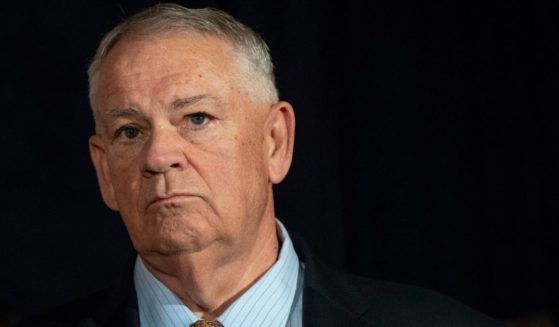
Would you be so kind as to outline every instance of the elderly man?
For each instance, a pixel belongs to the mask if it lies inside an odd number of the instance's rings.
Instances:
[[[291,104],[279,100],[274,83],[273,68],[266,44],[257,34],[225,13],[212,9],[193,10],[170,4],[155,6],[128,19],[107,34],[100,45],[89,70],[91,104],[96,122],[96,134],[90,138],[89,146],[104,201],[112,209],[120,213],[138,255],[133,268],[121,286],[89,296],[38,318],[29,325],[68,326],[427,326],[500,326],[497,322],[443,296],[425,290],[342,275],[319,265],[301,244],[294,246],[287,231],[275,217],[272,187],[287,175],[293,152],[295,120]]]

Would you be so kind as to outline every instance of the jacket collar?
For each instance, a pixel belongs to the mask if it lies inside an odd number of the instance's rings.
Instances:
[[[305,268],[303,294],[303,326],[343,326],[347,325],[356,326],[369,326],[364,322],[358,319],[369,310],[368,302],[364,298],[344,275],[325,266],[317,260],[316,260],[307,244],[301,239],[297,237],[292,237],[300,261],[304,262]]]

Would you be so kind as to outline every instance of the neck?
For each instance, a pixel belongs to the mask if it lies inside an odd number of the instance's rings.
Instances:
[[[230,248],[228,252],[235,255],[217,256],[213,253],[191,253],[168,256],[154,255],[140,255],[147,269],[159,280],[182,300],[185,305],[196,315],[205,319],[215,319],[225,311],[229,306],[258,280],[277,260],[279,245],[275,222],[275,218],[263,219],[255,238],[251,241],[247,251],[236,251]]]

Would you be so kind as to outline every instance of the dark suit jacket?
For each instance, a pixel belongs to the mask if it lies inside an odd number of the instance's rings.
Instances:
[[[491,327],[502,326],[500,323],[469,308],[443,295],[423,289],[391,283],[371,280],[339,273],[328,268],[315,261],[303,242],[295,240],[295,244],[299,258],[305,265],[303,300],[303,326],[364,326],[387,327]],[[80,299],[29,321],[19,326],[36,326],[123,327],[139,326],[137,301],[131,272],[129,272],[123,282],[116,287]]]

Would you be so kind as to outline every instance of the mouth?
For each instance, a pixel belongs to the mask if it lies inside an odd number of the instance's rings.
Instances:
[[[148,204],[146,208],[149,208],[155,205],[161,205],[190,199],[196,197],[195,195],[188,193],[172,193],[174,194],[170,194],[159,196],[157,196],[151,200]]]

